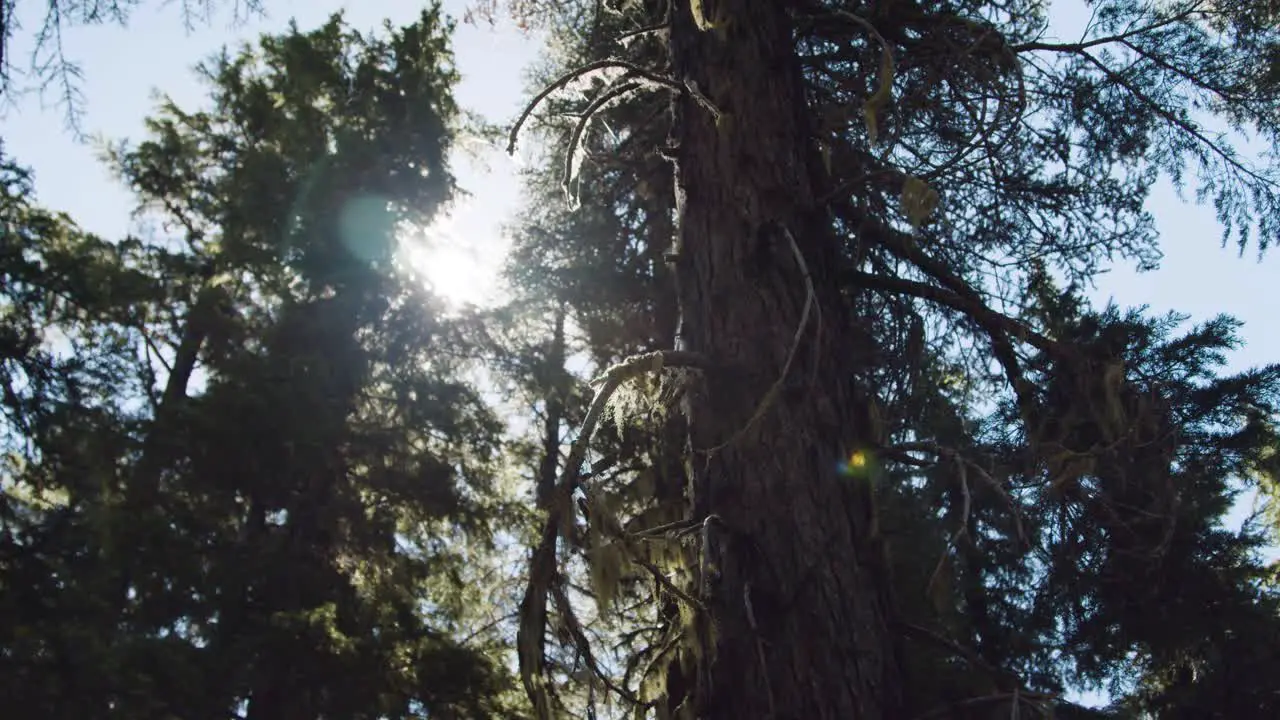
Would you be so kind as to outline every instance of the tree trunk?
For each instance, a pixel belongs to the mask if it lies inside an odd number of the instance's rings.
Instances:
[[[279,374],[280,401],[296,404],[283,414],[288,419],[275,436],[255,438],[265,452],[278,453],[287,458],[288,475],[280,479],[290,492],[285,505],[284,545],[291,559],[286,570],[263,580],[259,587],[266,623],[343,602],[344,579],[335,566],[336,553],[344,541],[341,514],[351,509],[344,505],[348,479],[347,451],[350,419],[367,376],[364,354],[357,337],[367,312],[360,287],[345,287],[331,299],[313,301],[286,309],[266,347],[271,368]],[[312,630],[259,628],[266,641],[258,653],[246,720],[309,720],[327,715],[328,691],[317,679],[329,678],[344,662],[323,643],[317,643]]]
[[[128,492],[136,507],[145,510],[153,510],[159,497],[163,469],[174,460],[172,442],[179,429],[174,426],[188,398],[187,392],[202,349],[207,338],[211,320],[221,299],[220,291],[215,287],[209,286],[200,290],[186,317],[179,343],[175,350],[175,357],[152,422],[143,441],[142,454],[134,473],[134,480]]]
[[[109,582],[115,587],[111,605],[117,627],[127,618],[131,593],[146,575],[154,552],[166,545],[168,528],[163,511],[164,496],[162,479],[165,470],[174,462],[183,433],[182,413],[188,400],[188,389],[207,337],[211,318],[217,310],[219,290],[211,286],[201,289],[187,314],[172,366],[151,422],[142,439],[140,456],[123,493],[123,503],[118,509],[112,545],[99,547],[100,568],[111,576]],[[124,550],[119,558],[110,557],[110,553]]]
[[[564,419],[566,396],[568,392],[565,367],[566,349],[565,325],[567,312],[564,302],[560,302],[556,310],[552,337],[543,370],[546,384],[545,395],[543,442],[542,454],[536,481],[535,496],[538,508],[544,510],[549,508],[555,486],[561,448],[561,425]]]
[[[868,482],[840,475],[840,461],[872,439],[869,411],[853,377],[871,347],[858,334],[836,278],[842,254],[814,194],[817,161],[811,148],[808,117],[786,4],[775,0],[705,0],[700,5],[708,20],[729,19],[728,25],[707,31],[698,28],[688,3],[675,3],[670,39],[674,76],[688,83],[718,108],[720,122],[693,92],[678,99],[676,124],[679,243],[676,261],[680,284],[683,348],[706,355],[717,368],[686,404],[695,471],[694,504],[696,516],[715,515],[702,590],[713,629],[704,635],[710,654],[697,715],[706,718],[873,719],[898,717],[902,685],[888,619],[888,589],[873,528],[874,514]],[[810,291],[814,301],[793,363],[780,389],[754,423],[749,422],[783,373]],[[793,256],[793,245],[803,255],[807,270]]]

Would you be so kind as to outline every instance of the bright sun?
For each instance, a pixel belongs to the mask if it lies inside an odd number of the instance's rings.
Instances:
[[[495,227],[487,227],[473,205],[463,203],[425,228],[417,228],[401,234],[400,243],[404,262],[413,273],[422,278],[430,290],[454,309],[469,305],[482,306],[491,305],[501,300],[501,271],[507,243]]]

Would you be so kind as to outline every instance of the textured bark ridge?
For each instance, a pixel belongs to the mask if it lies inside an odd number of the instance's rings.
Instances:
[[[679,240],[677,257],[685,349],[705,355],[724,370],[708,373],[705,391],[690,397],[687,408],[693,452],[695,513],[716,515],[724,525],[710,546],[704,590],[713,627],[704,638],[711,645],[698,714],[708,718],[870,719],[895,717],[902,688],[887,620],[887,580],[877,568],[872,508],[866,482],[840,476],[837,463],[867,439],[866,410],[852,375],[868,347],[857,337],[835,279],[841,258],[815,198],[811,168],[820,167],[811,150],[803,91],[786,4],[775,0],[704,0],[696,20],[689,3],[676,3],[670,37],[674,74],[715,105],[721,116],[707,110],[693,93],[679,100],[676,126]],[[762,415],[740,434],[783,371],[805,307],[810,277],[814,304],[787,378]],[[793,241],[808,271],[793,257]]]

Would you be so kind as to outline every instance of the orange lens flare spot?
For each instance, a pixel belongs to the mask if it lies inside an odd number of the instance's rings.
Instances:
[[[870,469],[872,464],[872,458],[869,453],[861,450],[854,452],[845,460],[838,464],[838,469],[841,474],[847,477],[859,477],[866,476]]]

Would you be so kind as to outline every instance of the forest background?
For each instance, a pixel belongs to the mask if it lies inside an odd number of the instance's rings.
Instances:
[[[41,96],[17,96],[0,126],[6,154],[34,170],[36,195],[41,205],[69,215],[81,228],[107,239],[149,230],[130,216],[137,198],[103,167],[100,147],[85,143],[80,131],[112,140],[144,137],[143,118],[155,110],[157,89],[186,110],[208,106],[208,87],[197,82],[191,68],[225,46],[285,31],[290,17],[304,33],[319,26],[335,11],[344,9],[346,22],[357,31],[370,31],[388,19],[393,27],[409,26],[422,12],[421,4],[405,2],[306,4],[284,0],[267,5],[265,18],[252,16],[229,27],[225,7],[185,29],[178,7],[141,7],[123,29],[109,25],[66,28],[67,59],[84,67],[70,105],[58,102],[60,90],[56,85]],[[1228,354],[1224,373],[1265,365],[1280,355],[1280,327],[1264,299],[1274,282],[1270,258],[1256,259],[1251,251],[1218,245],[1219,229],[1211,210],[1179,200],[1169,183],[1161,182],[1148,202],[1162,240],[1160,269],[1142,272],[1119,262],[1086,293],[1100,305],[1111,299],[1123,306],[1150,305],[1154,312],[1177,310],[1202,323],[1224,312],[1243,321],[1244,346]],[[465,130],[449,158],[460,188],[468,194],[425,229],[419,250],[408,255],[417,276],[455,311],[465,304],[500,305],[502,290],[497,273],[510,245],[503,227],[519,223],[522,206],[520,169],[544,160],[536,151],[523,150],[513,161],[494,138]],[[455,96],[458,104],[494,123],[506,124],[525,106],[532,83],[525,74],[547,38],[499,16],[497,25],[463,23],[451,36],[460,77]],[[1089,17],[1082,6],[1055,2],[1051,35],[1067,38],[1076,36]],[[1254,493],[1245,493],[1224,520],[1227,527],[1236,529],[1253,508]],[[532,477],[518,474],[504,500],[533,497]],[[10,55],[20,57],[31,50],[29,35],[17,34]],[[507,409],[517,434],[530,429],[519,408]],[[522,542],[515,542],[499,564],[521,557]],[[465,4],[449,2],[444,10],[461,17],[468,9]],[[519,705],[522,701],[498,693],[498,704]],[[504,392],[491,388],[485,396],[492,400]],[[39,15],[32,15],[23,25],[38,25]]]

